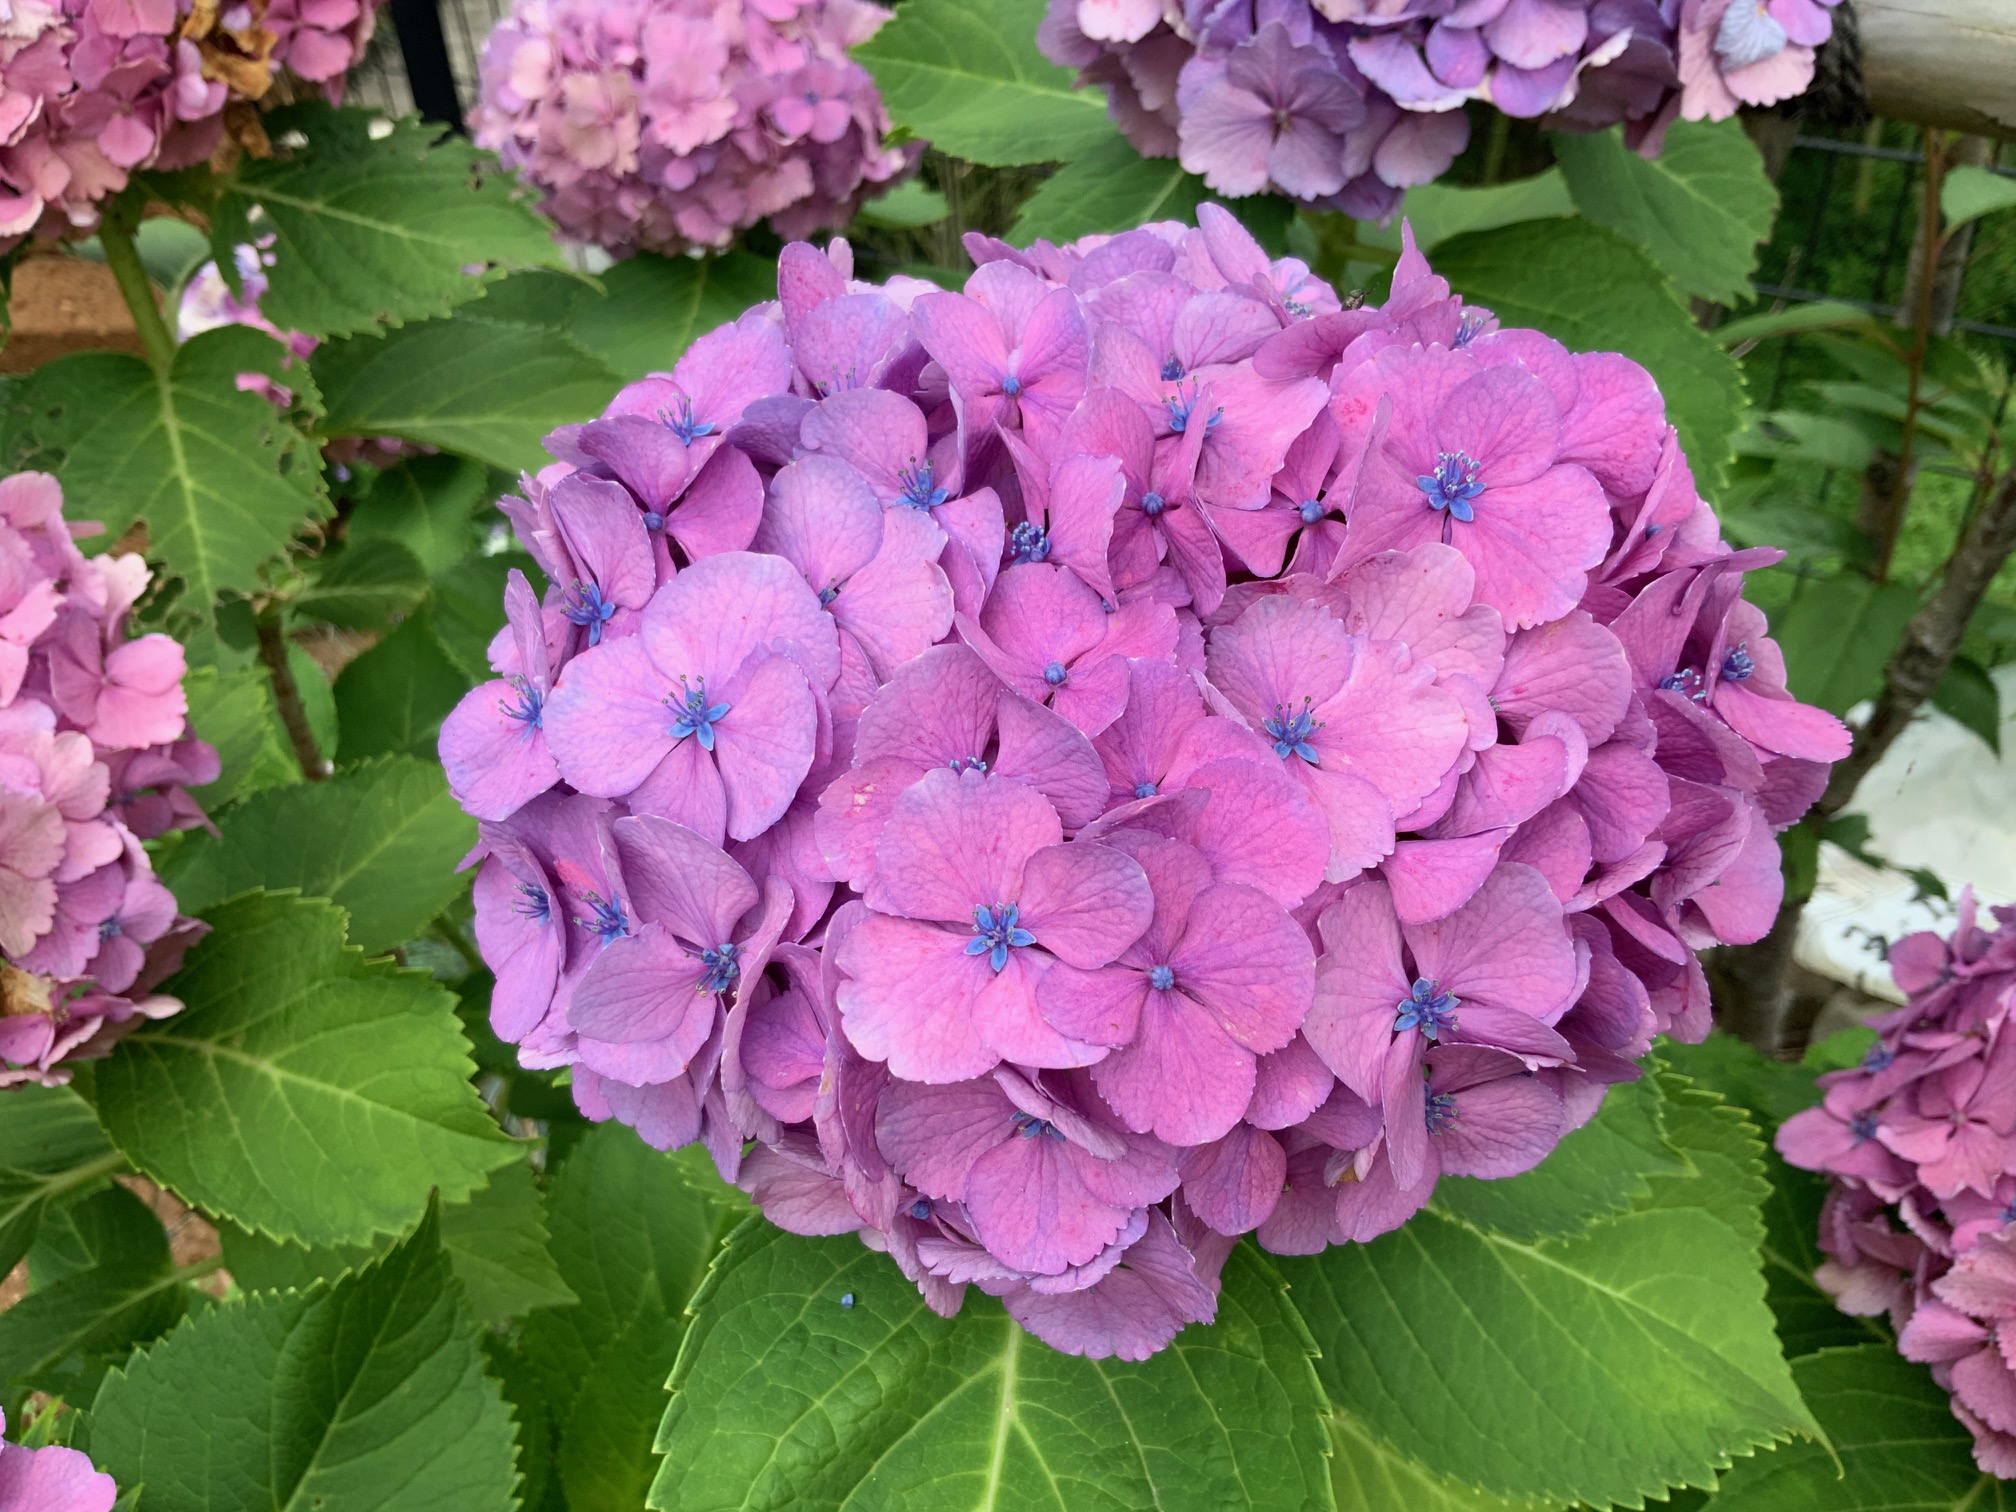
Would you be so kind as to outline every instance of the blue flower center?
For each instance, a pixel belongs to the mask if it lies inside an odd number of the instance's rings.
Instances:
[[[519,882],[515,889],[520,896],[513,903],[513,910],[521,916],[541,926],[549,922],[551,911],[551,902],[548,894],[544,888],[535,884]]]
[[[1018,925],[1019,908],[1016,904],[996,904],[991,907],[979,906],[974,909],[975,934],[964,949],[968,956],[986,955],[993,970],[997,973],[1005,969],[1011,948],[1023,948],[1035,944],[1034,934]]]
[[[659,418],[683,444],[690,446],[696,439],[712,434],[716,428],[712,423],[695,417],[690,398],[681,396],[677,410],[660,409]]]
[[[581,898],[589,910],[589,917],[576,918],[575,922],[597,936],[604,945],[628,932],[629,922],[620,897],[604,899],[594,892],[584,891]]]
[[[616,606],[604,598],[598,585],[591,583],[577,583],[574,589],[563,598],[565,616],[572,624],[588,629],[588,646],[597,646],[602,638],[603,628],[616,612]]]
[[[1484,491],[1484,486],[1477,478],[1478,464],[1463,452],[1441,452],[1433,474],[1417,476],[1416,483],[1426,496],[1429,507],[1437,511],[1446,510],[1452,519],[1467,523],[1474,521],[1473,501]]]
[[[1454,347],[1459,349],[1466,346],[1482,332],[1485,324],[1485,316],[1477,312],[1470,312],[1462,315],[1452,343]]]
[[[1046,528],[1027,521],[1015,525],[1010,537],[1009,546],[1011,561],[1018,564],[1044,563],[1050,553],[1051,545]]]
[[[1312,524],[1318,521],[1324,513],[1324,506],[1317,498],[1310,498],[1305,500],[1299,505],[1298,512],[1301,519],[1305,524]]]
[[[728,943],[703,950],[699,957],[706,970],[695,987],[698,992],[717,996],[726,993],[734,984],[740,975],[739,946],[733,943]]]
[[[1874,1112],[1861,1112],[1849,1120],[1849,1128],[1853,1137],[1858,1144],[1875,1137],[1877,1130],[1877,1121]]]
[[[1185,375],[1183,365],[1175,355],[1171,354],[1165,358],[1161,366],[1160,375],[1161,380],[1167,382],[1174,382],[1179,380]]]
[[[1415,979],[1408,997],[1397,1003],[1394,1032],[1403,1033],[1418,1029],[1425,1038],[1431,1041],[1439,1041],[1442,1035],[1455,1029],[1459,1000],[1442,989],[1438,981],[1427,979]]]
[[[499,708],[506,717],[524,724],[526,734],[541,729],[543,721],[543,699],[538,689],[522,676],[512,679],[517,702],[500,701]]]
[[[933,464],[927,459],[921,462],[912,459],[912,465],[898,471],[897,478],[903,489],[900,502],[916,509],[929,509],[944,503],[949,496],[949,490],[935,486],[935,473]]]
[[[1168,991],[1173,988],[1175,981],[1175,974],[1172,967],[1166,964],[1158,964],[1152,968],[1149,974],[1150,985],[1155,989],[1161,991]]]
[[[1157,785],[1151,781],[1144,781],[1135,785],[1134,794],[1135,799],[1145,799],[1157,795]]]
[[[822,607],[829,606],[839,594],[842,586],[837,582],[833,582],[820,590],[818,597]]]
[[[1426,1127],[1431,1135],[1441,1133],[1454,1124],[1457,1118],[1457,1104],[1454,1094],[1433,1092],[1424,1085]]]
[[[654,534],[662,531],[665,527],[666,517],[661,511],[647,510],[643,516],[643,520],[647,527],[647,531]]]
[[[1691,700],[1700,701],[1706,697],[1702,676],[1699,670],[1691,667],[1684,667],[1661,679],[1658,685],[1661,689],[1674,691]]]
[[[955,774],[968,770],[985,773],[988,763],[980,757],[953,757],[947,765]]]
[[[1200,397],[1199,391],[1193,384],[1187,392],[1181,388],[1174,394],[1167,396],[1164,401],[1172,431],[1179,434],[1185,433],[1192,421],[1193,414]],[[1203,420],[1207,434],[1223,420],[1223,407],[1215,409]]]
[[[98,936],[101,943],[118,936],[122,933],[122,926],[117,916],[109,917],[101,922],[98,927]]]
[[[1720,669],[1721,679],[1727,681],[1741,681],[1749,679],[1755,671],[1755,662],[1747,651],[1747,641],[1732,648],[1726,653]]]
[[[1065,1141],[1065,1134],[1051,1122],[1037,1118],[1018,1109],[1011,1116],[1011,1123],[1025,1139],[1048,1135],[1059,1142]]]
[[[1312,765],[1320,765],[1320,755],[1308,738],[1320,725],[1314,720],[1310,700],[1305,698],[1302,708],[1292,711],[1284,704],[1277,704],[1272,715],[1263,721],[1263,731],[1273,739],[1275,755],[1284,759],[1294,754]]]
[[[912,1218],[919,1221],[928,1220],[932,1215],[933,1209],[931,1204],[928,1200],[920,1198],[911,1203],[908,1211]]]
[[[1158,516],[1166,508],[1166,502],[1160,493],[1151,490],[1143,494],[1140,504],[1142,511],[1151,518]]]
[[[694,686],[688,687],[682,676],[680,693],[665,700],[676,716],[669,732],[675,741],[689,737],[695,737],[703,751],[712,752],[715,747],[714,724],[725,717],[731,706],[724,702],[709,704],[703,678]]]
[[[1005,396],[1013,398],[1019,395],[1023,387],[1020,379],[1012,373],[1004,376],[1001,383],[1001,391]]]
[[[1046,666],[1043,673],[1044,682],[1054,689],[1061,686],[1068,680],[1068,669],[1060,662],[1053,661]]]

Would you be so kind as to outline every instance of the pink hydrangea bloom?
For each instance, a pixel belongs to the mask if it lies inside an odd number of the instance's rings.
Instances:
[[[0,1441],[0,1512],[110,1512],[119,1494],[112,1477],[94,1469],[87,1454],[58,1444],[36,1449]],[[0,1413],[0,1433],[5,1429],[5,1415]]]
[[[766,219],[788,237],[846,223],[864,197],[914,166],[919,150],[884,147],[888,118],[868,72],[849,58],[848,49],[872,36],[889,14],[866,0],[816,0],[784,5],[757,0],[519,0],[487,40],[481,62],[481,93],[471,121],[476,140],[543,192],[542,207],[567,235],[618,253],[726,246],[740,230]],[[309,0],[314,5],[354,5],[355,0]]]
[[[185,788],[217,779],[218,754],[187,731],[183,648],[162,634],[128,639],[126,615],[150,577],[138,556],[84,558],[73,544],[57,482],[32,471],[0,479],[0,625],[7,633],[0,661],[0,968],[0,1086],[67,1081],[68,1061],[104,1055],[118,1037],[143,1019],[174,1013],[181,1003],[151,989],[171,973],[204,926],[179,916],[172,896],[156,878],[141,839],[208,823]]]
[[[265,99],[283,72],[340,101],[345,71],[364,54],[382,0],[275,0],[261,13],[242,6],[209,13],[207,31],[198,30],[188,1],[109,5],[96,0],[27,0],[10,6],[0,24],[0,250],[32,235],[51,240],[88,235],[96,228],[101,200],[125,188],[134,170],[183,168],[206,160],[224,139],[226,106]]]
[[[2016,1373],[2008,1340],[2016,1339],[2016,1023],[2016,908],[1997,907],[1995,928],[1985,928],[1968,893],[1951,939],[1921,932],[1891,947],[1891,968],[1908,1004],[1873,1021],[1879,1035],[1858,1067],[1822,1075],[1823,1101],[1782,1124],[1777,1147],[1790,1163],[1829,1174],[1833,1187],[1822,1217],[1820,1245],[1829,1258],[1817,1275],[1846,1312],[1890,1314],[1905,1358],[1928,1364],[1941,1387],[1952,1393],[1953,1414],[1974,1433],[1976,1461],[1986,1473],[2016,1480]]]
[[[1145,0],[1051,0],[1038,39],[1051,61],[1079,70],[1080,85],[1104,88],[1113,120],[1146,156],[1174,157],[1223,196],[1272,192],[1367,219],[1390,215],[1405,188],[1437,179],[1469,142],[1466,101],[1482,101],[1515,118],[1541,118],[1553,129],[1593,131],[1623,122],[1634,145],[1655,155],[1672,120],[1726,119],[1742,106],[1778,103],[1802,93],[1813,77],[1815,50],[1830,36],[1832,0],[1382,0],[1290,0],[1260,5],[1153,4]]]
[[[1698,948],[1763,934],[1779,904],[1775,833],[1810,802],[1846,731],[1793,698],[1741,575],[1773,554],[1729,551],[1692,487],[1650,376],[1622,357],[1576,354],[1461,305],[1409,244],[1386,307],[1349,310],[1299,262],[1270,260],[1226,211],[1206,205],[1199,220],[1023,251],[972,238],[978,269],[959,292],[854,282],[846,244],[785,249],[778,294],[547,442],[556,460],[502,506],[549,582],[512,580],[487,682],[442,727],[452,789],[479,820],[476,938],[497,976],[491,1023],[530,1068],[568,1067],[577,1105],[662,1147],[698,1140],[779,1226],[804,1234],[860,1233],[946,1314],[975,1286],[1057,1349],[1138,1360],[1215,1312],[1219,1270],[1238,1235],[1287,1254],[1369,1239],[1408,1220],[1445,1176],[1504,1178],[1539,1162],[1664,1033],[1698,1038],[1709,1022]],[[1963,1112],[1940,1171],[1971,1179],[2002,1107],[1958,1072],[1896,1139],[1929,1153],[1938,1116]],[[1098,11],[1112,36],[1152,24],[1117,2]]]

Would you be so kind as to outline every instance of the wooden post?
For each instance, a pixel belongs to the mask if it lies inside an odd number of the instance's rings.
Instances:
[[[2016,139],[2016,0],[1852,0],[1859,25],[1865,86],[1874,112],[1885,118],[1947,127],[1972,134]]]

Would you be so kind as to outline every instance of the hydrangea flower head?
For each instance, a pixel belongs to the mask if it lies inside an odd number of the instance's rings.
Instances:
[[[205,161],[225,138],[227,108],[290,93],[284,74],[339,102],[346,71],[364,54],[382,0],[274,0],[264,6],[206,7],[183,3],[104,4],[86,0],[11,5],[0,31],[0,247],[11,247],[30,234],[52,240],[91,234],[102,199],[125,188],[134,170],[183,168]]]
[[[73,544],[59,485],[47,474],[28,472],[0,479],[0,1011],[0,1086],[68,1081],[68,1061],[102,1056],[132,1026],[178,1011],[181,1002],[152,989],[172,973],[205,926],[179,915],[172,895],[155,876],[142,839],[208,823],[185,789],[218,779],[218,753],[188,733],[183,648],[163,634],[128,638],[127,615],[150,573],[138,556],[83,557]]]
[[[889,14],[866,0],[810,0],[782,5],[761,0],[649,0],[612,7],[597,0],[520,0],[491,33],[481,59],[481,93],[471,121],[476,140],[543,192],[542,207],[567,235],[619,253],[726,246],[740,230],[767,218],[787,237],[844,224],[865,196],[913,166],[917,153],[883,146],[888,119],[868,73],[848,57],[848,49],[872,36]]]
[[[1832,0],[1510,0],[1242,0],[1215,6],[1156,4],[1146,0],[1051,0],[1038,39],[1051,61],[1079,70],[1079,83],[1105,89],[1114,121],[1145,156],[1174,157],[1223,196],[1272,192],[1367,219],[1390,215],[1405,188],[1438,179],[1469,142],[1465,103],[1476,99],[1520,119],[1541,118],[1553,129],[1595,131],[1622,122],[1633,145],[1655,154],[1672,120],[1725,120],[1742,106],[1778,103],[1802,93],[1813,77],[1816,49],[1830,36]]]
[[[556,460],[502,506],[548,581],[512,580],[487,682],[442,727],[454,792],[480,820],[475,930],[497,979],[491,1023],[530,1067],[568,1067],[577,1104],[663,1147],[698,1140],[776,1223],[797,1233],[859,1233],[948,1315],[975,1286],[1059,1350],[1140,1359],[1215,1312],[1220,1267],[1239,1236],[1288,1254],[1370,1239],[1408,1220],[1446,1173],[1491,1179],[1526,1171],[1592,1114],[1658,1035],[1707,1031],[1701,946],[1761,936],[1778,907],[1775,830],[1796,818],[1846,732],[1793,697],[1740,578],[1772,554],[1730,552],[1691,486],[1650,377],[1623,358],[1579,355],[1462,307],[1410,246],[1387,307],[1349,310],[1299,262],[1270,260],[1230,214],[1207,205],[1195,227],[1169,223],[1025,252],[975,237],[976,270],[959,291],[854,283],[846,245],[785,250],[777,303],[760,305],[547,443]],[[1702,698],[1661,685],[1679,664],[1714,667]],[[1096,22],[1114,36],[1157,24],[1113,3]],[[1994,1099],[1955,1083],[1969,1121],[1995,1128]]]
[[[0,1512],[110,1512],[119,1494],[112,1477],[94,1469],[89,1458],[81,1451],[58,1445],[35,1449],[0,1441]],[[5,1415],[0,1413],[0,1433],[5,1429]]]
[[[1951,938],[1920,932],[1896,943],[1890,956],[1895,983],[1909,995],[1906,1005],[1872,1021],[1878,1035],[1859,1066],[1822,1075],[1823,1101],[1782,1124],[1777,1147],[1788,1161],[1832,1178],[1821,1225],[1819,1282],[1852,1314],[1889,1313],[1904,1358],[1927,1364],[1974,1440],[1975,1460],[1987,1474],[2016,1480],[2016,1369],[2007,1340],[2016,1339],[2016,1024],[2016,908],[1993,909],[1997,927],[1984,927],[1971,894],[1966,894]]]

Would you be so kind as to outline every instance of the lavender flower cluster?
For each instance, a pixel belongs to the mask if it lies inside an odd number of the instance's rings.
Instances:
[[[96,226],[100,201],[124,188],[133,170],[182,168],[203,162],[222,144],[228,125],[243,139],[260,140],[256,124],[231,119],[267,94],[282,69],[338,98],[346,69],[363,53],[381,0],[252,0],[225,6],[188,0],[14,0],[0,15],[0,251],[32,234],[52,239],[88,233]]]
[[[1348,309],[1298,261],[1271,261],[1228,213],[1206,204],[1196,228],[1171,223],[1024,252],[975,236],[965,293],[853,282],[845,243],[785,250],[777,302],[758,307],[547,443],[558,460],[503,505],[552,586],[512,578],[491,681],[465,698],[440,737],[453,792],[480,821],[475,928],[497,977],[491,1022],[530,1067],[569,1067],[577,1104],[666,1148],[698,1139],[785,1229],[862,1235],[949,1314],[976,1284],[1057,1349],[1141,1359],[1215,1309],[1218,1270],[1238,1234],[1287,1254],[1380,1235],[1421,1208],[1441,1176],[1523,1172],[1590,1116],[1660,1032],[1699,1038],[1710,1013],[1697,947],[1761,937],[1781,897],[1775,831],[1807,808],[1848,738],[1832,716],[1796,702],[1741,575],[1778,554],[1723,546],[1647,372],[1618,355],[1582,355],[1462,305],[1409,244],[1385,307]]]
[[[1052,61],[1079,70],[1080,84],[1105,88],[1114,120],[1144,156],[1174,157],[1221,195],[1244,196],[1268,190],[1369,220],[1391,215],[1404,189],[1439,178],[1469,142],[1464,102],[1482,100],[1505,114],[1568,130],[1596,130],[1622,122],[1633,146],[1655,155],[1672,120],[1726,119],[1741,106],[1777,103],[1803,93],[1813,76],[1816,48],[1830,36],[1832,0],[1051,0],[1038,40]]]
[[[81,556],[72,539],[97,527],[64,522],[61,488],[47,473],[25,472],[0,479],[0,1086],[67,1081],[66,1061],[102,1055],[133,1024],[177,1012],[181,1002],[151,990],[173,972],[204,926],[178,915],[174,898],[155,876],[141,841],[206,822],[185,788],[217,779],[218,754],[187,732],[183,650],[165,634],[127,638],[126,617],[151,577],[139,555]]]
[[[477,141],[543,191],[542,208],[568,235],[619,254],[726,246],[739,231],[768,217],[782,236],[797,236],[846,223],[867,192],[910,168],[919,152],[883,146],[889,120],[871,78],[846,52],[878,30],[890,13],[866,0],[518,0],[487,42],[481,66],[481,100],[472,118]]]
[[[1993,909],[1999,928],[1982,928],[1970,894],[1950,942],[1928,932],[1908,936],[1891,949],[1894,980],[1908,995],[1907,1005],[1873,1021],[1879,1035],[1859,1067],[1823,1075],[1824,1101],[1783,1124],[1776,1143],[1788,1162],[1833,1178],[1821,1219],[1820,1246],[1828,1256],[1817,1276],[1844,1311],[1857,1315],[1889,1314],[1905,1358],[1929,1364],[1939,1385],[1951,1393],[1953,1414],[1975,1435],[1975,1461],[1989,1475],[2016,1479],[2016,1022],[2016,908]]]

